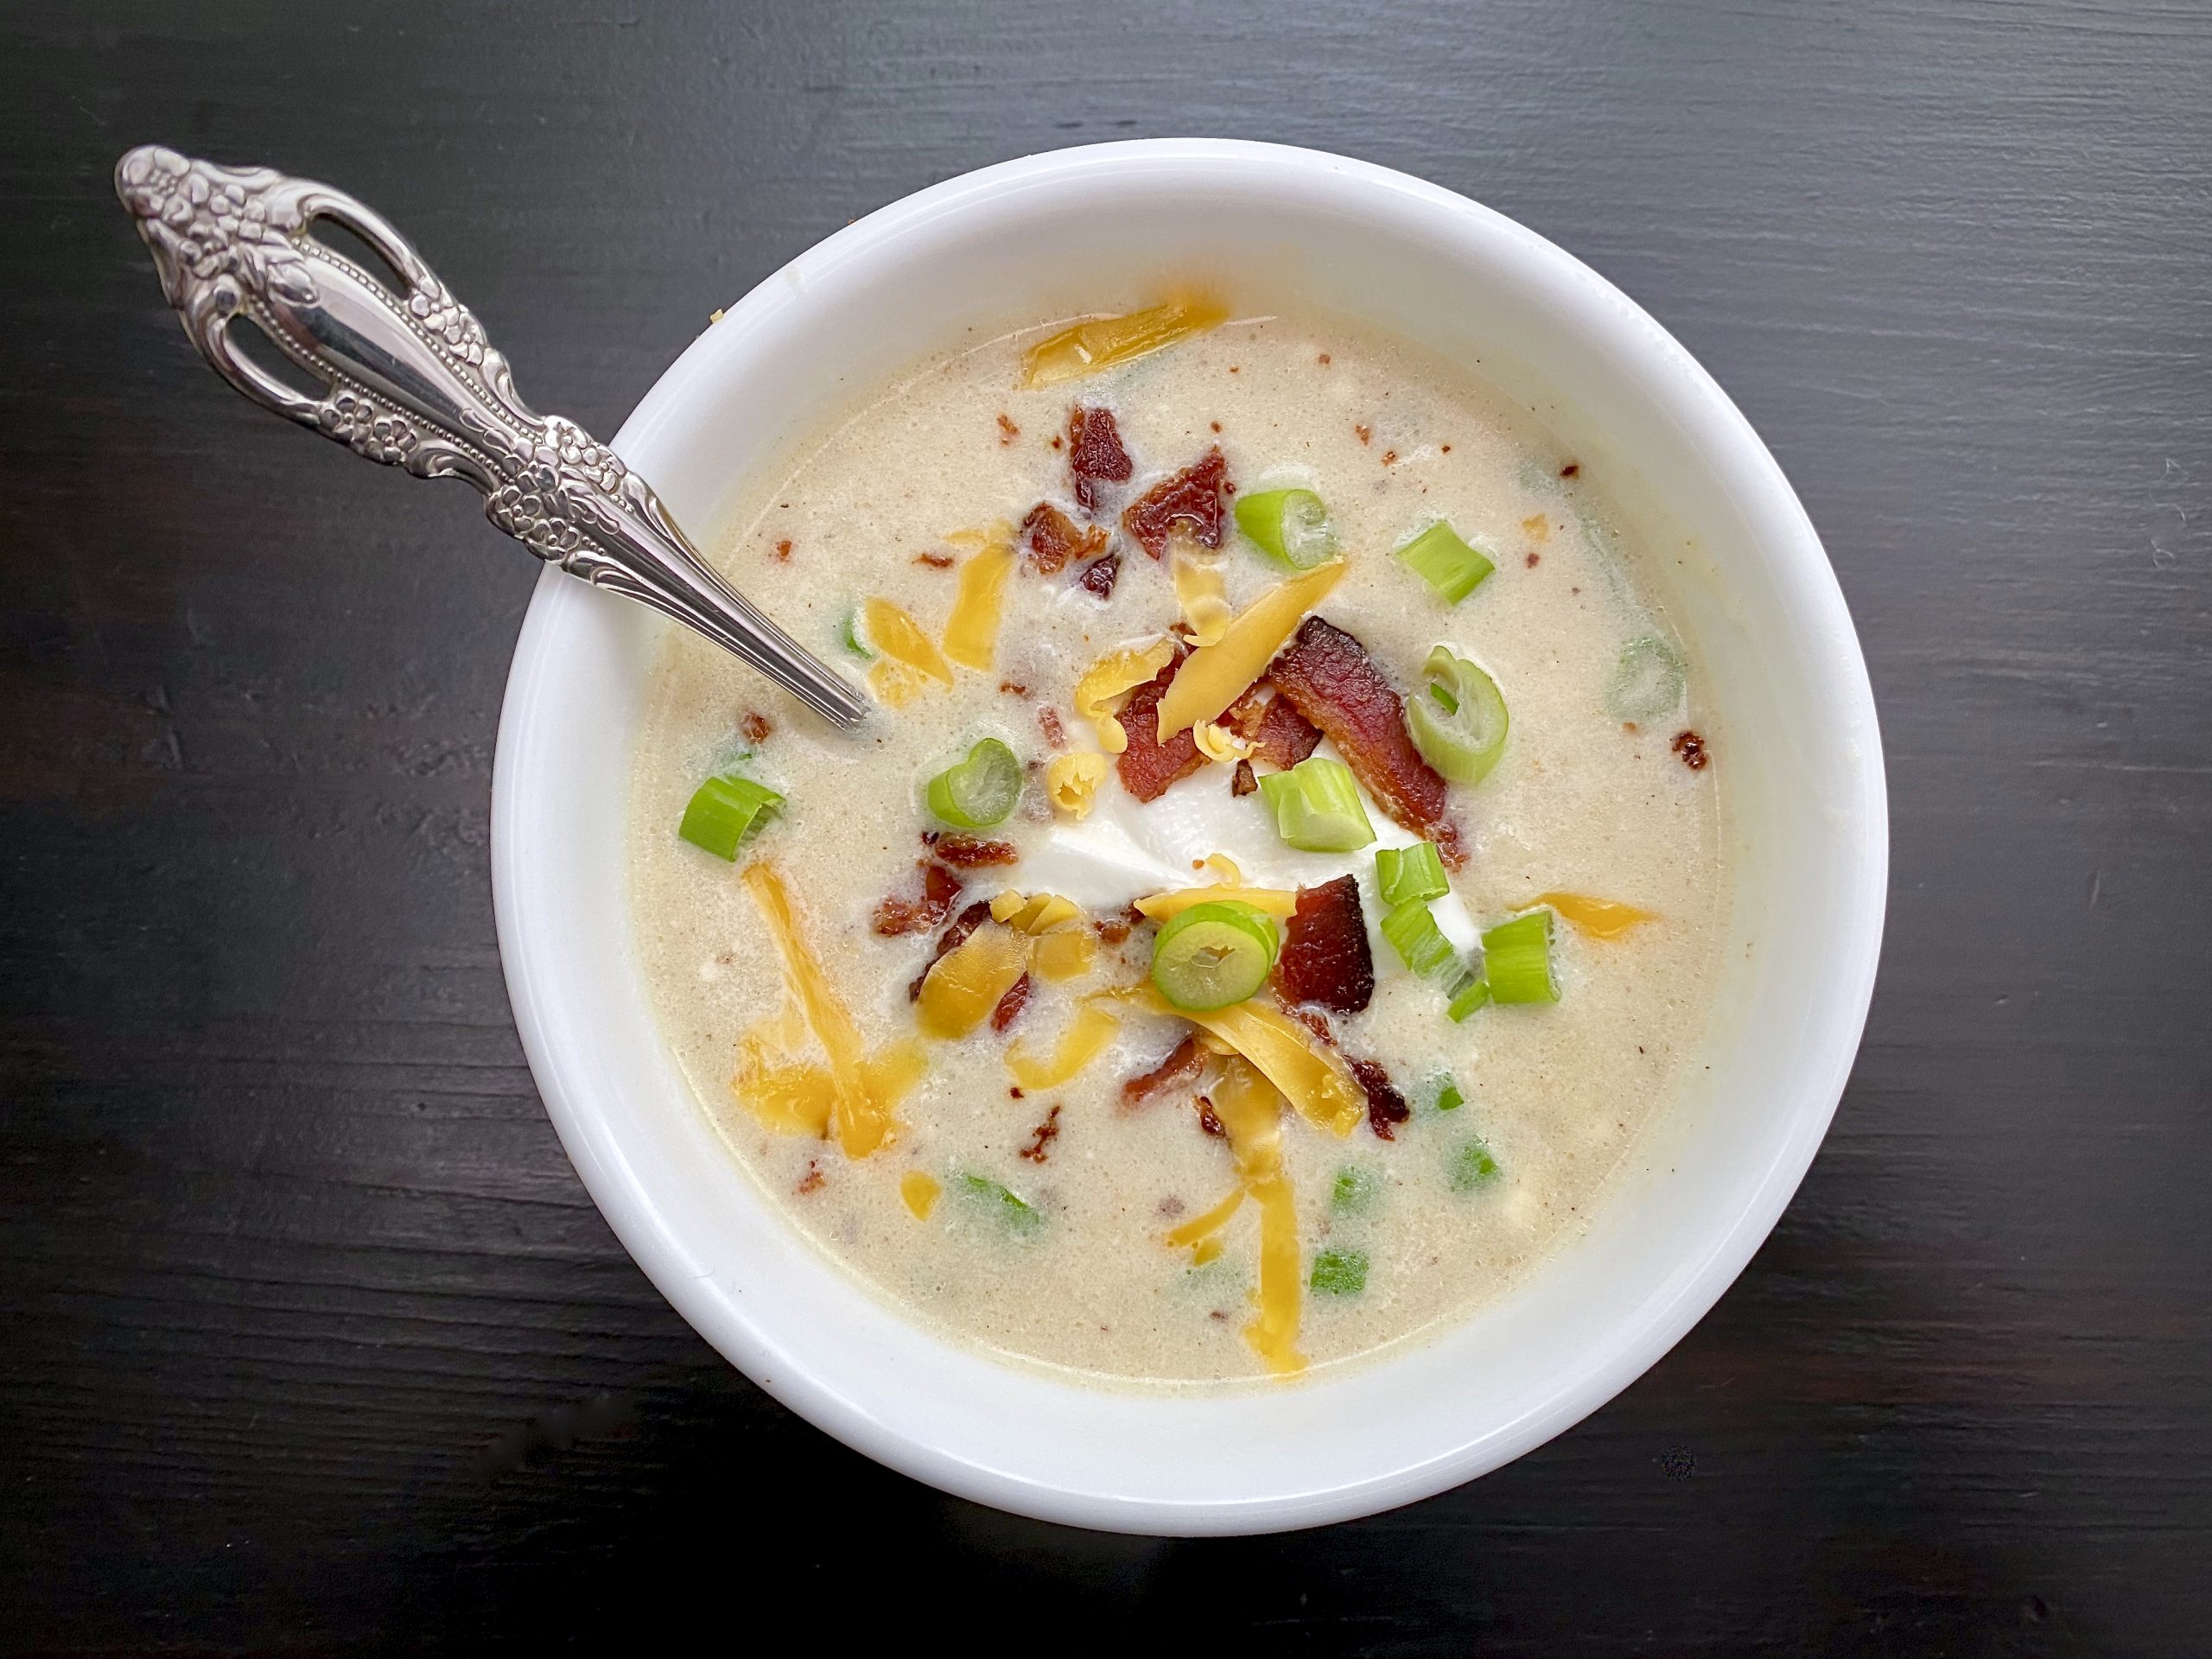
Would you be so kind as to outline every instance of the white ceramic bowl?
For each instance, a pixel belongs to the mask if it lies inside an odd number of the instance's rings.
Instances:
[[[1706,1072],[1650,1137],[1587,1233],[1503,1300],[1418,1347],[1296,1385],[1188,1398],[1082,1390],[952,1346],[902,1319],[788,1229],[708,1128],[658,1035],[635,965],[624,874],[625,804],[643,677],[664,622],[549,570],[526,616],[503,711],[494,789],[492,857],[501,948],[522,1041],[562,1141],[613,1230],[670,1301],[732,1363],[817,1427],[901,1471],[983,1503],[1080,1526],[1169,1535],[1255,1532],[1338,1521],[1425,1497],[1491,1470],[1575,1423],[1649,1367],[1714,1303],[1776,1222],[1822,1138],[1852,1063],[1872,989],[1886,892],[1886,814],[1876,715],[1850,618],[1815,534],[1772,457],[1713,381],[1649,315],[1560,248],[1467,200],[1410,177],[1326,154],[1240,143],[1178,139],[1071,149],[993,167],[920,192],[838,232],[762,283],[692,345],[645,397],[615,442],[699,537],[712,537],[748,468],[874,381],[977,326],[1077,311],[1169,272],[1230,273],[1240,303],[1280,295],[1385,327],[1460,361],[1533,406],[1663,551],[1683,556],[1669,597],[1722,721],[1717,761],[1737,843],[1734,918]]]

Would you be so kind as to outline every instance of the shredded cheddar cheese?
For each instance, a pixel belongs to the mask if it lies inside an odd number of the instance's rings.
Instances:
[[[997,926],[982,926],[932,965],[925,975],[917,1001],[918,1025],[926,1035],[946,1040],[965,1036],[988,1017],[1000,1000],[1027,969],[1027,941],[1009,930]]]
[[[1046,980],[1057,982],[1082,977],[1094,970],[1097,952],[1097,939],[1087,925],[1058,928],[1034,940],[1032,955],[1035,969]]]
[[[1215,1112],[1225,1132],[1243,1190],[1261,1211],[1260,1263],[1254,1317],[1243,1332],[1247,1342],[1272,1371],[1282,1376],[1303,1370],[1306,1362],[1296,1344],[1302,1313],[1301,1264],[1294,1192],[1282,1160],[1281,1094],[1252,1065],[1233,1058],[1224,1063],[1224,1075],[1211,1096]]]
[[[1226,599],[1224,573],[1219,561],[1197,556],[1185,544],[1176,545],[1170,561],[1171,581],[1183,617],[1191,630],[1193,645],[1202,647],[1219,643],[1234,614]]]
[[[868,688],[878,702],[886,707],[894,709],[903,708],[922,694],[926,688],[925,678],[905,664],[884,656],[871,665],[867,675]]]
[[[944,633],[943,654],[954,664],[979,671],[988,671],[994,662],[1007,581],[1016,563],[1012,527],[998,524],[981,539],[982,544],[961,566],[956,598]]]
[[[1211,721],[1200,721],[1192,728],[1193,741],[1199,753],[1211,761],[1228,765],[1249,757],[1254,752],[1253,744],[1220,724]]]
[[[1047,794],[1054,810],[1077,822],[1087,817],[1092,809],[1097,788],[1103,782],[1109,766],[1105,755],[1089,752],[1058,754],[1048,762],[1046,773]]]
[[[1116,714],[1125,695],[1154,677],[1174,658],[1174,641],[1163,638],[1142,647],[1128,647],[1109,653],[1084,673],[1075,687],[1072,701],[1076,715],[1093,722],[1101,747],[1109,754],[1119,754],[1127,749],[1127,736]]]
[[[872,597],[867,600],[861,610],[869,641],[885,656],[916,673],[949,686],[953,683],[953,671],[944,656],[908,613],[891,601]]]
[[[1278,918],[1287,918],[1295,910],[1296,894],[1291,891],[1247,887],[1233,883],[1179,888],[1136,899],[1135,907],[1149,919],[1164,922],[1198,905],[1212,902],[1234,901],[1247,904]]]
[[[801,931],[786,886],[776,867],[764,861],[748,866],[741,877],[762,915],[779,954],[791,1006],[781,1015],[741,1039],[736,1089],[766,1125],[789,1132],[835,1133],[848,1156],[866,1157],[895,1138],[894,1106],[922,1077],[925,1062],[913,1044],[899,1044],[869,1055],[849,1012],[838,997]],[[821,1066],[782,1058],[792,1050],[801,1020],[827,1059]]]
[[[1051,1058],[1043,1061],[1033,1055],[1025,1043],[1018,1041],[1009,1047],[1005,1057],[1008,1072],[1024,1090],[1042,1090],[1059,1087],[1074,1079],[1103,1052],[1119,1032],[1121,1021],[1114,1013],[1095,1002],[1086,1002],[1061,1037]]]
[[[1195,1265],[1203,1265],[1195,1250],[1210,1243],[1217,1247],[1212,1254],[1218,1254],[1218,1234],[1240,1208],[1248,1195],[1241,1185],[1219,1204],[1205,1212],[1168,1231],[1165,1241],[1173,1248],[1193,1248]]]
[[[942,1192],[941,1184],[930,1175],[921,1171],[911,1171],[902,1177],[899,1186],[901,1198],[908,1211],[918,1220],[927,1220]]]
[[[1605,941],[1619,938],[1643,923],[1657,919],[1656,914],[1624,903],[1570,892],[1554,891],[1540,893],[1520,910],[1547,906],[1588,937]]]
[[[1026,390],[1050,385],[1129,362],[1219,325],[1229,318],[1226,308],[1210,297],[1193,294],[1123,315],[1089,318],[1038,340],[1024,354],[1021,385]]]
[[[1129,993],[1132,1001],[1151,1012],[1190,1021],[1247,1059],[1311,1122],[1340,1136],[1349,1135],[1366,1114],[1365,1096],[1340,1055],[1279,1010],[1255,1000],[1211,1011],[1178,1010],[1147,985]]]
[[[1216,721],[1265,671],[1306,615],[1326,596],[1348,569],[1345,561],[1338,557],[1274,585],[1228,623],[1219,640],[1195,650],[1185,661],[1158,705],[1158,740],[1162,743],[1200,721]]]

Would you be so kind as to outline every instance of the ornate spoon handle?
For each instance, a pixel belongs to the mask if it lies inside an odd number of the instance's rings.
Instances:
[[[735,591],[702,558],[645,481],[571,421],[535,414],[516,394],[507,362],[405,239],[364,204],[328,187],[266,169],[226,168],[151,145],[125,154],[117,168],[117,188],[153,254],[165,295],[194,344],[220,376],[251,399],[346,445],[357,454],[423,477],[461,476],[483,493],[490,521],[540,556],[594,585],[635,599],[682,621],[760,670],[842,728],[859,724],[868,706],[849,686]],[[299,393],[233,347],[229,329],[242,316],[327,390],[319,397]],[[404,279],[399,293],[308,235],[316,218],[331,219],[365,240]]]

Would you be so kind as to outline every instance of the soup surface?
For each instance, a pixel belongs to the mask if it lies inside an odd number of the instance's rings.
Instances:
[[[862,400],[745,498],[715,557],[739,586],[883,705],[860,735],[839,735],[713,646],[671,628],[637,751],[631,835],[637,941],[665,1033],[705,1111],[758,1184],[821,1249],[918,1319],[1002,1356],[1132,1383],[1289,1376],[1406,1339],[1499,1295],[1578,1230],[1697,1058],[1726,900],[1711,726],[1655,595],[1662,572],[1554,438],[1459,370],[1319,315],[1219,320],[1195,303],[1154,317],[1173,343],[1117,363],[1116,324],[1072,341],[1054,324],[963,345]],[[717,777],[742,782],[687,817],[696,791]],[[1502,749],[1486,683],[1510,712]]]

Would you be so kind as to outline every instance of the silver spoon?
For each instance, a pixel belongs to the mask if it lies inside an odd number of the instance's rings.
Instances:
[[[346,445],[357,454],[423,477],[460,476],[483,493],[491,523],[567,572],[672,616],[757,668],[842,728],[858,725],[868,707],[849,685],[730,587],[698,553],[646,482],[571,421],[535,414],[516,394],[506,359],[489,346],[479,324],[386,220],[345,193],[265,168],[226,168],[149,144],[130,150],[117,166],[117,189],[153,255],[164,292],[193,343],[220,376],[251,400]],[[250,324],[325,390],[320,397],[297,391],[234,346],[230,332],[238,321]],[[400,293],[308,235],[315,219],[328,219],[363,239],[402,277]]]

